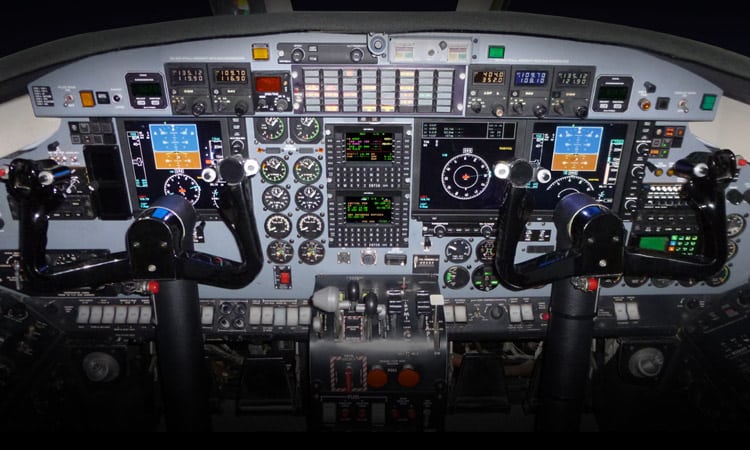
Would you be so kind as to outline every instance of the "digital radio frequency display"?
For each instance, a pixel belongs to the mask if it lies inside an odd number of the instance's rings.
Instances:
[[[392,197],[386,196],[365,195],[363,196],[348,196],[345,198],[346,206],[346,224],[379,224],[386,225],[391,224],[393,210]]]
[[[199,210],[207,210],[216,208],[219,184],[215,182],[209,183],[202,179],[201,173],[204,168],[214,166],[223,158],[223,149],[222,128],[219,121],[184,122],[174,121],[167,122],[124,120],[122,125],[132,161],[138,207],[145,210],[157,199],[166,195],[181,195]]]
[[[540,210],[552,210],[560,199],[573,192],[584,192],[605,205],[612,207],[616,186],[620,176],[620,164],[625,146],[628,125],[623,123],[578,124],[546,123],[536,123],[533,128],[530,160],[534,166],[551,171],[552,177],[546,184],[534,179],[529,187],[535,198],[536,208]]]
[[[502,183],[492,175],[492,169],[498,162],[511,160],[515,155],[517,123],[513,122],[426,122],[422,124],[421,143],[419,157],[419,191],[414,210],[416,214],[424,213],[429,214],[443,213],[448,214],[497,209],[504,188]]]
[[[393,132],[369,131],[362,131],[360,132],[349,132],[345,133],[345,153],[347,162],[393,162]]]

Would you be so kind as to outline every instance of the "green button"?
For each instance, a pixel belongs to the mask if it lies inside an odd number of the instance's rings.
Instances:
[[[505,54],[505,47],[503,46],[489,46],[488,51],[488,58],[497,59],[503,59]]]
[[[717,95],[711,94],[704,94],[702,100],[700,107],[701,110],[710,111],[714,109],[717,98]]]

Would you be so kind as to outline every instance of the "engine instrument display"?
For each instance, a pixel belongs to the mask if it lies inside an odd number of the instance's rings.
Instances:
[[[222,126],[219,121],[197,121],[193,122],[169,121],[124,120],[121,127],[124,131],[124,139],[130,152],[138,207],[145,210],[158,198],[165,195],[181,195],[191,202],[197,210],[208,210],[215,209],[220,181],[207,182],[201,178],[201,173],[204,168],[215,167],[224,156],[224,147]]]

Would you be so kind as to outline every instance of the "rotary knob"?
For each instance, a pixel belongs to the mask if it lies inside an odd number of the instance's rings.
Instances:
[[[191,110],[192,114],[197,117],[205,113],[207,108],[205,103],[202,101],[198,101],[193,104]]]
[[[548,109],[545,105],[541,104],[536,104],[533,109],[533,113],[536,117],[540,119],[547,115]]]
[[[476,100],[471,102],[470,107],[471,111],[478,114],[479,113],[480,113],[483,107],[481,103],[481,102],[478,101]]]

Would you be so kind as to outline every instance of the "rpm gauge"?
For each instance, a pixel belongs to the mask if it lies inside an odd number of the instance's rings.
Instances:
[[[294,256],[294,248],[289,242],[281,240],[274,240],[267,246],[267,255],[272,262],[278,264],[285,264],[290,262]]]
[[[193,178],[187,175],[179,173],[172,175],[165,181],[164,188],[164,195],[181,195],[192,204],[194,204],[200,199],[201,189],[197,181]]]
[[[283,159],[277,156],[272,156],[267,158],[261,163],[260,172],[263,179],[270,183],[274,183],[275,184],[283,182],[288,173],[288,165]]]
[[[323,194],[319,189],[313,186],[304,186],[299,188],[295,194],[295,203],[300,210],[307,212],[311,212],[320,208],[323,203]]]
[[[320,137],[321,127],[320,121],[314,117],[294,117],[290,119],[290,127],[293,139],[297,142],[302,143],[309,143],[317,141]]]
[[[491,173],[488,164],[484,159],[477,155],[468,153],[455,156],[448,161],[443,168],[441,178],[443,187],[446,193],[459,200],[467,200],[475,198],[482,194],[486,190],[489,185]]]
[[[287,208],[291,202],[291,195],[285,188],[275,185],[267,187],[262,194],[262,202],[264,207],[271,211],[275,211],[276,212],[281,211]]]
[[[305,184],[310,184],[319,180],[322,173],[322,167],[320,162],[312,156],[305,156],[296,161],[293,167],[293,173],[296,180]]]
[[[284,118],[274,117],[266,117],[264,118],[257,118],[255,121],[255,128],[256,136],[260,142],[264,142],[266,143],[282,141],[286,135],[286,127]]]
[[[298,252],[301,261],[306,264],[313,265],[320,263],[325,258],[325,248],[322,243],[316,240],[308,240],[301,243]]]
[[[318,237],[322,234],[324,227],[323,220],[319,216],[312,214],[305,214],[300,217],[297,222],[297,230],[300,236],[306,239],[313,239]]]
[[[287,237],[291,233],[292,225],[289,218],[281,214],[273,214],[267,218],[264,224],[264,230],[269,237],[276,239],[281,239]]]
[[[569,175],[557,179],[549,184],[546,190],[554,194],[557,200],[559,200],[569,194],[578,192],[583,193],[593,194],[595,190],[592,184],[587,180],[578,176]]]

